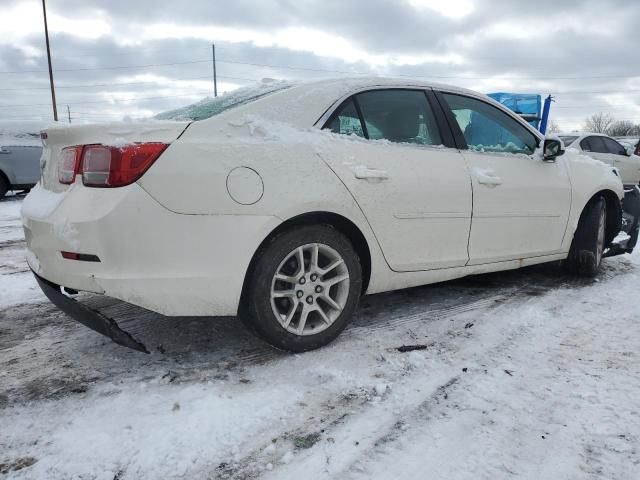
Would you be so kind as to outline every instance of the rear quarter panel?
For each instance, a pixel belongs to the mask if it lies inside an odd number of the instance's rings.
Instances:
[[[360,229],[368,243],[372,259],[372,274],[370,289],[389,272],[372,230],[351,194],[338,177],[317,154],[327,142],[342,141],[334,135],[314,129],[303,131],[280,124],[278,133],[268,132],[259,124],[252,121],[228,121],[221,118],[193,123],[177,142],[170,146],[138,183],[165,208],[177,213],[189,215],[240,215],[275,216],[282,222],[303,214],[314,212],[331,212],[347,218]],[[247,167],[258,173],[264,189],[259,200],[249,206],[238,203],[229,195],[227,180],[230,172],[239,167]]]

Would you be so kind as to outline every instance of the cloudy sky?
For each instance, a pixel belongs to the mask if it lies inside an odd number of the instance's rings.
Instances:
[[[264,78],[308,79],[358,74],[405,75],[463,86],[485,92],[500,91],[531,92],[555,95],[552,118],[566,130],[579,127],[587,115],[600,111],[640,123],[640,2],[627,0],[199,0],[178,1],[144,0],[48,0],[49,28],[59,109],[65,115],[69,104],[73,121],[102,121],[150,115],[195,101],[213,93],[211,43],[216,42],[219,91],[228,91]],[[40,0],[0,0],[0,120],[51,120],[51,112],[41,6]]]

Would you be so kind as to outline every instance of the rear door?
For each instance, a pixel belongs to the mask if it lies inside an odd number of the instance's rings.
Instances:
[[[462,151],[470,170],[473,187],[473,214],[469,245],[470,265],[497,262],[552,254],[560,251],[564,236],[571,204],[571,188],[567,169],[560,156],[556,162],[545,162],[533,154],[538,146],[538,138],[519,121],[487,101],[470,96],[444,92],[438,96],[449,115],[450,121],[464,147]]]
[[[337,140],[322,148],[318,153],[338,175],[351,192],[370,224],[390,267],[397,271],[414,271],[463,266],[468,262],[468,241],[472,203],[470,179],[464,159],[456,148],[446,148],[443,144],[443,137],[451,138],[450,130],[442,131],[435,115],[443,116],[440,110],[434,111],[425,91],[417,89],[376,89],[355,95],[344,102],[336,111],[324,127],[340,134],[351,135],[351,139]]]

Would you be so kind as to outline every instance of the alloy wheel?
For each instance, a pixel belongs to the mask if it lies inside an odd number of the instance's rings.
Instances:
[[[273,277],[271,288],[271,304],[274,315],[283,328],[292,333],[302,336],[317,334],[325,330],[335,322],[345,308],[349,295],[350,284],[348,268],[342,256],[335,249],[320,243],[302,245],[290,252],[279,265]]]

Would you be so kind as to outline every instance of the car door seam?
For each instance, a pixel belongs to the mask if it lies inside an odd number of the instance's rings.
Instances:
[[[322,161],[337,178],[340,182],[345,188],[349,195],[353,200],[358,209],[362,214],[363,217],[378,245],[380,251],[385,262],[390,270],[397,273],[401,273],[393,269],[390,264],[386,256],[379,239],[368,218],[357,199],[355,197],[352,192],[340,176],[324,158],[317,152],[315,152],[316,156]]]

